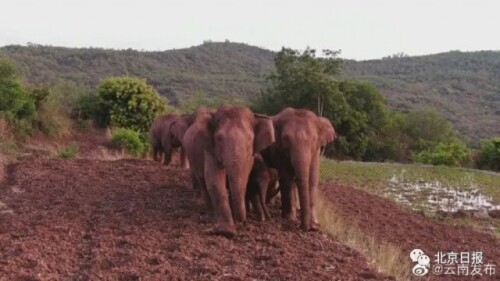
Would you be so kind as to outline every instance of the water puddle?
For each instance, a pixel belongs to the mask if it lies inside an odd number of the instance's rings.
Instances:
[[[458,186],[451,187],[440,181],[427,181],[422,179],[410,180],[406,175],[406,170],[402,170],[401,172],[393,174],[388,181],[388,186],[385,194],[400,203],[408,206],[413,209],[422,211],[435,213],[439,211],[449,213],[460,211],[476,212],[485,213],[496,210],[500,210],[500,204],[496,203],[493,198],[481,192],[477,184],[469,177],[464,177]]]

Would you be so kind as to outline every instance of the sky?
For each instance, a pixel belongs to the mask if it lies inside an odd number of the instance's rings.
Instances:
[[[307,48],[341,50],[341,57],[360,60],[378,58],[402,52],[409,55],[422,55],[457,50],[465,51],[486,50],[500,50],[500,38],[498,34],[500,27],[500,0],[433,0],[384,0],[312,1],[240,0],[188,0],[184,1],[156,0],[131,1],[127,0],[0,0],[0,46],[15,44],[25,45],[29,42],[37,44],[70,47],[99,47],[103,48],[149,50],[153,51],[184,48],[201,44],[204,40],[241,42],[276,51],[283,46],[298,49]]]

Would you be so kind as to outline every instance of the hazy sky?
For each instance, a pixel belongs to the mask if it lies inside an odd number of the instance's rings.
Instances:
[[[308,46],[318,49],[342,49],[342,57],[360,59],[378,58],[400,52],[415,55],[434,53],[452,50],[500,50],[500,0],[479,0],[473,1],[451,0],[379,1],[375,0],[317,1],[265,1],[255,0],[251,1],[193,0],[184,1],[154,0],[133,1],[123,0],[0,0],[0,45],[35,43],[46,45],[77,47],[101,47],[105,48],[159,50],[188,47],[201,44],[205,40],[242,42],[278,51],[282,46],[302,49]]]

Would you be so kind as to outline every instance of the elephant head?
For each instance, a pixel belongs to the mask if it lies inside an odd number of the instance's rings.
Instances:
[[[172,148],[180,147],[180,153],[181,167],[185,169],[189,169],[189,162],[187,159],[184,146],[182,142],[185,134],[187,130],[191,125],[194,122],[195,118],[194,114],[184,114],[172,120],[167,131],[168,135],[167,140]]]
[[[180,147],[181,153],[181,164],[184,169],[190,167],[186,158],[182,144],[183,137],[186,131],[193,122],[195,118],[190,114],[179,115],[171,114],[167,114],[156,119],[153,123],[151,129],[151,140],[153,148],[154,157],[158,162],[158,152],[163,152],[163,162],[166,166],[170,164],[173,151]]]
[[[312,111],[301,109],[286,108],[278,114],[272,117],[276,132],[276,143],[269,149],[267,149],[263,155],[267,163],[278,169],[280,181],[280,189],[282,196],[282,213],[285,218],[295,218],[295,210],[293,202],[293,196],[298,187],[298,191],[301,213],[301,225],[304,230],[317,229],[318,225],[316,210],[316,201],[318,190],[319,162],[320,148],[335,139],[335,131],[332,125],[328,119],[316,115]]]
[[[166,114],[161,116],[160,116],[154,120],[151,126],[150,133],[150,140],[153,151],[153,159],[158,162],[162,162],[164,151],[162,139],[163,135],[170,125],[173,119],[177,117],[175,114]]]
[[[247,182],[253,163],[253,155],[272,144],[275,140],[272,120],[268,117],[257,115],[245,107],[224,105],[218,108],[208,125],[209,137],[205,146],[205,175],[206,183],[214,208],[216,221],[215,232],[221,234],[230,236],[235,234],[235,227],[233,219],[242,222],[246,220],[245,195]],[[228,179],[231,195],[231,205],[226,188],[226,175]]]

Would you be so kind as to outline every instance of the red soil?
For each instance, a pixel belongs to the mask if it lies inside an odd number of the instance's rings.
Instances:
[[[351,187],[342,186],[331,183],[322,185],[323,192],[342,216],[357,224],[364,232],[374,236],[378,241],[392,244],[400,248],[404,253],[408,253],[408,263],[411,263],[409,255],[413,249],[421,249],[434,261],[434,256],[438,251],[445,252],[483,252],[483,262],[495,264],[498,272],[493,276],[483,276],[483,280],[500,280],[500,240],[487,233],[478,232],[466,226],[455,226],[431,220],[418,213],[403,208],[388,200]],[[437,280],[460,280],[459,276],[446,276],[442,275]]]
[[[258,223],[252,218],[244,225],[238,226],[238,235],[232,240],[206,233],[211,226],[200,199],[195,198],[190,186],[189,173],[174,167],[165,167],[152,161],[132,160],[107,161],[85,160],[36,159],[17,163],[8,167],[6,180],[0,187],[0,201],[13,211],[0,213],[0,280],[255,280],[387,280],[369,268],[366,260],[357,252],[322,233],[303,233],[296,224],[282,224],[278,218],[280,211],[276,208],[271,208],[273,219],[265,223]],[[333,198],[339,196],[333,191]]]

